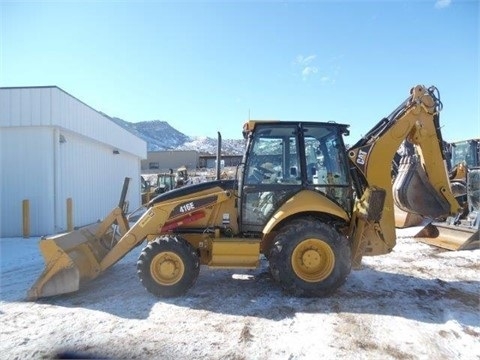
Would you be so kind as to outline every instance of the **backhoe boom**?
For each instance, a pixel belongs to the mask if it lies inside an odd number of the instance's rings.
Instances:
[[[439,131],[438,114],[441,108],[441,104],[435,93],[436,89],[418,85],[411,90],[411,96],[387,118],[378,123],[362,140],[349,149],[348,155],[353,165],[357,178],[361,179],[360,198],[355,207],[350,230],[355,250],[353,255],[354,265],[359,266],[362,255],[375,255],[389,253],[396,243],[394,208],[394,192],[399,203],[408,211],[434,217],[457,213],[460,207],[450,190],[446,166],[441,148],[441,135]],[[395,154],[404,139],[410,142],[416,147],[419,157],[418,161],[405,165],[399,172],[392,192],[391,165]],[[376,208],[381,207],[382,214],[380,220],[374,221],[367,218],[364,214],[368,212],[370,195],[379,189],[385,191],[383,206],[376,204]],[[371,190],[367,193],[362,193],[367,189]]]

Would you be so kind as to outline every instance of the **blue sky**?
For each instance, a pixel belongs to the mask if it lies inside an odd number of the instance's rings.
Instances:
[[[353,1],[289,1],[209,1],[168,2],[156,1],[21,2],[0,1],[0,86],[27,86],[56,85],[98,110],[131,122],[160,119],[187,135],[215,137],[219,130],[224,138],[241,138],[242,123],[249,118],[264,119],[333,121],[350,124],[351,136],[345,140],[352,145],[378,121],[396,108],[408,95],[409,88],[417,84],[438,86],[444,106],[441,116],[444,138],[450,141],[480,136],[479,57],[479,2],[447,0],[415,1]]]

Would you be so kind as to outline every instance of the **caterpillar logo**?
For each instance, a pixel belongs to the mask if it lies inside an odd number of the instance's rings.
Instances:
[[[361,172],[365,174],[367,163],[368,165],[368,158],[372,148],[371,144],[358,148],[358,152],[355,158],[355,152],[353,151],[350,152],[352,161],[354,161],[355,165],[358,167]]]
[[[361,165],[365,165],[366,158],[368,153],[361,150],[358,153],[357,159],[356,162]]]

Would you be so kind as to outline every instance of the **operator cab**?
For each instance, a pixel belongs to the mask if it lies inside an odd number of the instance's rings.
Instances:
[[[297,193],[303,190],[312,190],[322,194],[349,212],[352,208],[351,197],[352,186],[349,172],[348,161],[342,135],[348,135],[348,125],[333,123],[273,121],[248,121],[244,127],[244,136],[248,141],[243,161],[244,167],[240,187],[242,203],[241,220],[243,231],[259,232],[274,213],[283,203]]]

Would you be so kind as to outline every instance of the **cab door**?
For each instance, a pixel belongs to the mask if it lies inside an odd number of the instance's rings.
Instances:
[[[240,220],[242,231],[247,232],[261,232],[266,223],[274,213],[285,201],[302,188],[302,169],[300,158],[298,133],[299,135],[299,128],[297,124],[258,124],[252,137],[249,141],[243,174],[242,187]]]

